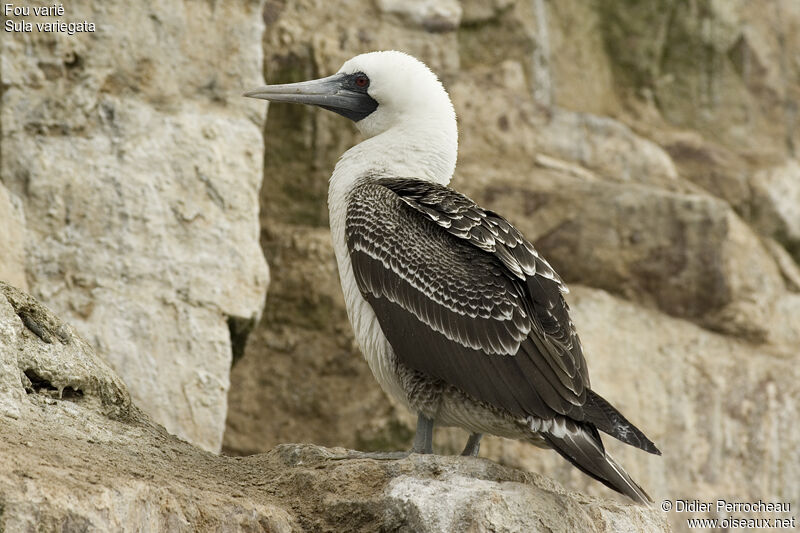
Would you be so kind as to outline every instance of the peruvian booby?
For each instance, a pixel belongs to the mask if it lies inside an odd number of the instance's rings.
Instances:
[[[447,186],[455,169],[457,153],[457,123],[450,97],[434,73],[419,60],[398,51],[364,53],[347,61],[335,75],[316,80],[260,87],[244,95],[271,101],[316,105],[352,120],[366,140],[345,152],[334,168],[329,187],[330,227],[349,319],[368,365],[384,390],[419,416],[412,453],[432,453],[433,424],[460,427],[471,433],[463,454],[477,456],[482,434],[491,434],[552,448],[586,474],[642,504],[651,499],[605,451],[599,431],[651,453],[661,454],[654,444],[609,403],[591,390],[586,362],[564,296],[568,289],[554,270],[516,228],[503,218]]]

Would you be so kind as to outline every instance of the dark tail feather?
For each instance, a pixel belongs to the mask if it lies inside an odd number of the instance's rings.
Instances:
[[[586,401],[583,407],[584,419],[592,424],[602,431],[625,443],[657,455],[662,455],[659,449],[645,436],[643,432],[626,419],[619,411],[603,398],[589,389]]]
[[[595,428],[584,425],[568,425],[562,437],[546,433],[541,434],[552,448],[580,470],[610,488],[627,496],[638,503],[647,505],[653,501],[646,492],[635,482],[629,476],[620,465],[613,460],[604,450],[599,434]]]

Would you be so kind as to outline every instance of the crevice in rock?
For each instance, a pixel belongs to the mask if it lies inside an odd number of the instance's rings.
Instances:
[[[243,357],[248,336],[255,326],[255,321],[254,317],[244,317],[228,316],[227,321],[230,334],[232,353],[232,361],[231,366],[235,365],[239,360]]]
[[[27,329],[33,333],[44,342],[48,344],[53,344],[53,339],[45,327],[34,320],[32,316],[23,308],[16,310],[17,314]]]
[[[30,384],[25,387],[28,394],[36,393],[67,400],[75,400],[83,397],[83,391],[79,389],[75,389],[69,386],[65,387],[61,390],[55,386],[47,379],[41,376],[33,369],[27,369],[23,372],[28,379]]]
[[[23,323],[23,325],[45,343],[52,344],[57,340],[66,345],[70,343],[70,335],[64,325],[52,320],[44,313],[40,307],[32,303],[30,297],[21,298],[17,296],[10,295],[6,292],[6,297],[12,306],[14,311]]]

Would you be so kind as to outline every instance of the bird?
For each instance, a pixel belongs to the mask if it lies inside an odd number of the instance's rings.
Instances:
[[[653,500],[605,450],[600,431],[642,450],[661,455],[654,443],[607,401],[592,390],[583,349],[564,296],[569,290],[552,266],[509,221],[448,186],[455,170],[458,148],[458,133],[455,109],[440,79],[421,61],[401,51],[377,51],[358,55],[346,61],[336,74],[314,80],[258,87],[243,96],[275,102],[305,104],[331,111],[351,120],[365,139],[346,151],[337,162],[329,182],[328,201],[331,234],[349,321],[365,359],[382,389],[417,416],[417,428],[410,453],[432,453],[433,426],[462,428],[470,434],[462,455],[477,456],[484,433],[519,440],[554,450],[587,475],[645,506]]]

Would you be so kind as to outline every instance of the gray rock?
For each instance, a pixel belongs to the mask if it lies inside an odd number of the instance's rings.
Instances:
[[[475,24],[484,23],[495,19],[514,4],[518,0],[463,0],[460,2],[463,13],[462,16],[462,22],[466,24]]]
[[[757,154],[782,159],[792,154],[798,144],[800,132],[796,125],[797,102],[800,95],[800,67],[795,58],[800,42],[796,28],[800,15],[800,6],[792,0],[778,0],[774,2],[710,2],[701,8],[699,4],[677,4],[668,9],[655,2],[641,2],[633,6],[625,2],[605,2],[597,7],[601,18],[598,30],[603,34],[608,56],[613,63],[619,90],[648,94],[657,108],[658,116],[650,120],[653,124],[663,121],[682,129],[693,129],[750,157]]]
[[[442,466],[434,479],[428,479],[413,475],[405,475],[392,479],[387,488],[387,501],[385,513],[387,529],[414,532],[485,531],[502,532],[565,532],[578,531],[593,532],[610,531],[623,532],[654,531],[669,531],[663,514],[648,508],[575,497],[575,493],[564,493],[550,480],[534,474],[526,476],[525,483],[506,481],[504,477],[475,478],[476,466],[484,468],[485,464],[464,466],[452,458],[440,457],[429,462]]]
[[[462,13],[462,8],[459,2],[452,0],[378,0],[377,4],[380,10],[385,13],[400,15],[412,23],[434,32],[452,31],[459,27]]]
[[[3,370],[0,374],[0,413],[18,419],[27,406],[26,394],[37,394],[43,397],[61,400],[79,400],[95,411],[111,418],[122,419],[130,415],[131,401],[125,385],[103,360],[96,356],[93,351],[71,326],[63,322],[29,295],[5,283],[0,281],[0,360]]]
[[[465,167],[472,165],[490,167],[484,163],[501,155],[505,156],[503,169],[506,174],[529,167],[525,162],[534,160],[542,154],[581,166],[602,180],[633,184],[646,184],[674,190],[688,187],[680,182],[675,166],[668,153],[655,143],[638,135],[627,126],[615,119],[590,113],[573,111],[556,106],[540,106],[532,97],[526,80],[523,63],[509,59],[490,67],[482,66],[473,70],[469,76],[462,76],[449,88],[459,120],[459,162],[457,177]],[[490,94],[491,98],[475,97]]]
[[[32,292],[64,315],[122,376],[139,405],[171,431],[212,451],[219,450],[224,427],[233,343],[230,325],[252,323],[260,316],[269,274],[259,245],[258,205],[263,147],[259,130],[264,108],[249,107],[240,96],[244,88],[262,83],[260,2],[214,6],[207,4],[107,2],[101,5],[82,0],[67,6],[69,18],[96,22],[97,33],[69,35],[57,33],[4,34],[2,116],[2,182],[23,201],[27,220],[27,274]]]
[[[625,125],[616,120],[587,113],[577,113],[564,110],[554,109],[550,119],[537,128],[541,140],[539,144],[542,151],[579,164],[599,174],[615,181],[634,183],[663,183],[676,180],[678,176],[672,160],[666,152],[653,142],[638,135]]]
[[[281,445],[268,453],[242,459],[209,454],[169,434],[133,405],[123,383],[76,332],[26,294],[0,282],[0,486],[0,530],[9,531],[36,529],[71,531],[153,530],[158,531],[374,531],[378,530],[455,532],[467,529],[479,531],[669,531],[662,512],[630,504],[622,505],[567,492],[548,479],[476,458],[415,456],[396,461],[375,461],[342,448],[328,449],[310,445]]]
[[[753,212],[754,221],[763,232],[774,237],[790,250],[798,263],[800,263],[800,164],[797,160],[791,159],[780,166],[759,171],[751,178],[751,186],[753,197]]]
[[[6,188],[0,182],[0,251],[0,279],[20,288],[27,289],[27,284],[25,272],[25,226],[23,209],[20,200],[11,196]]]

